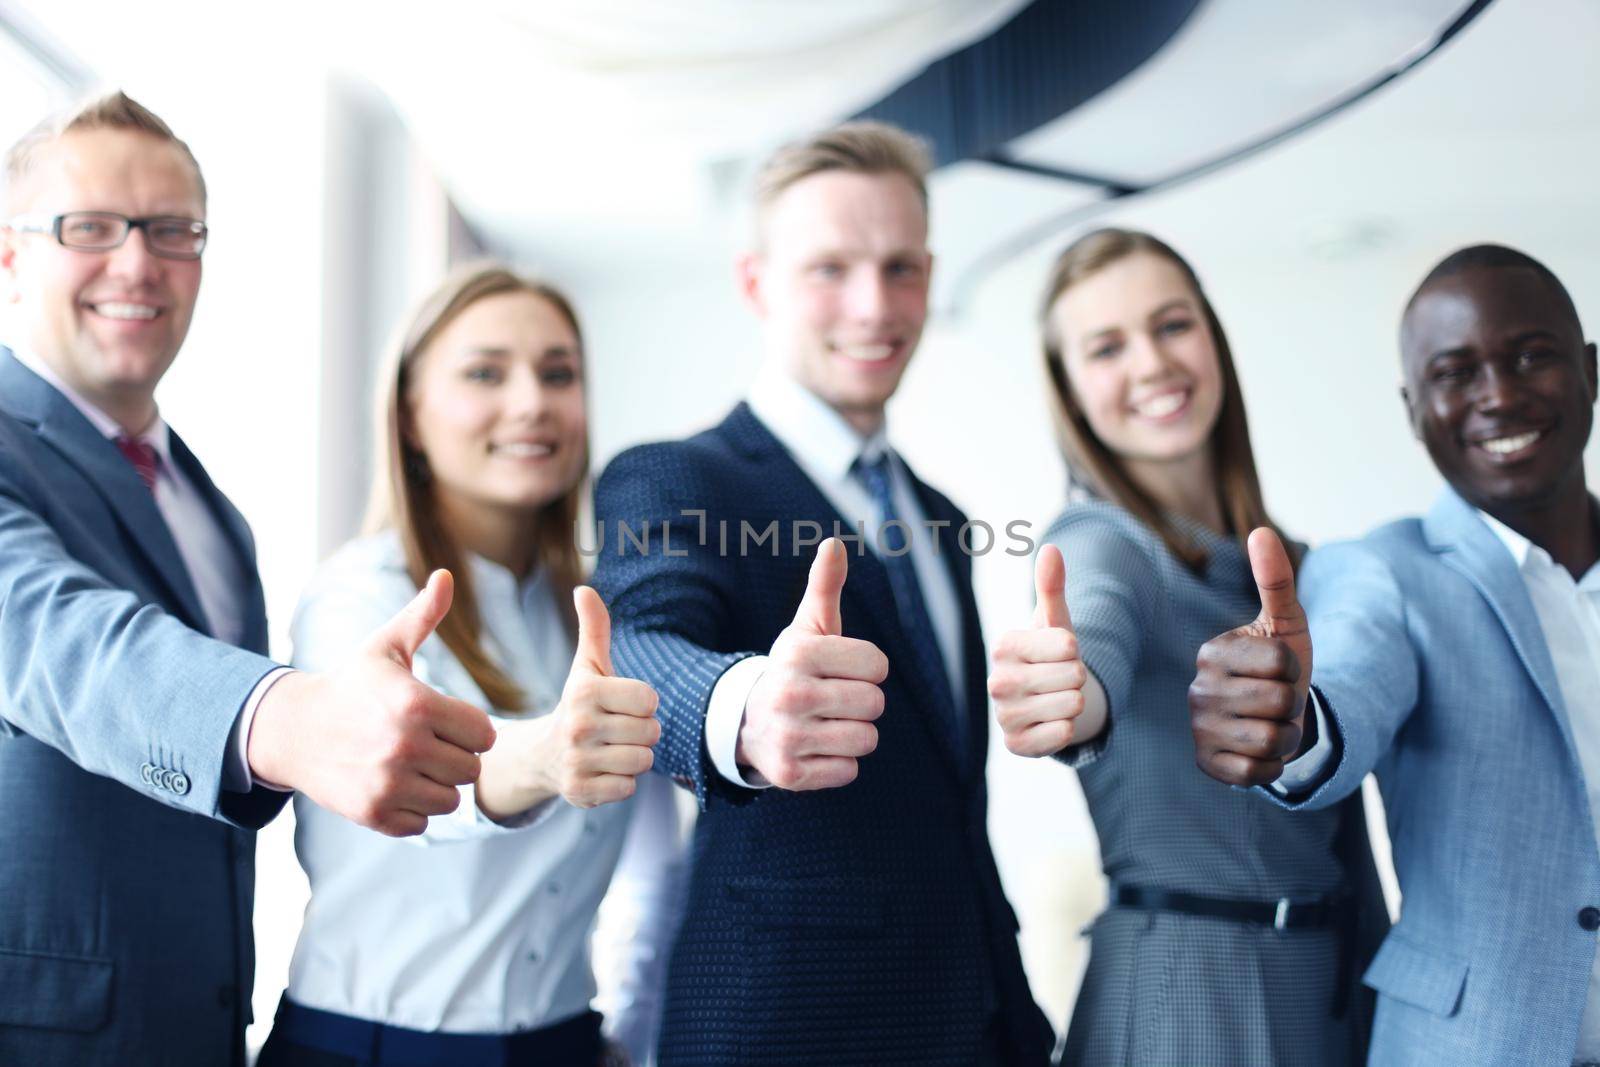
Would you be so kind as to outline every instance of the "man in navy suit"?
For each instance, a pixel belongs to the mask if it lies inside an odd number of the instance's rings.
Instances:
[[[971,559],[957,544],[965,519],[949,500],[917,479],[886,442],[885,410],[916,348],[926,316],[931,258],[927,248],[926,155],[917,140],[887,126],[854,122],[778,151],[757,177],[758,244],[739,264],[744,296],[762,321],[766,362],[755,391],[718,426],[685,441],[632,448],[612,462],[596,486],[596,515],[612,545],[601,552],[595,582],[612,607],[617,668],[652,683],[661,695],[657,767],[694,793],[700,804],[690,899],[669,968],[660,1057],[664,1065],[1047,1064],[1053,1035],[1029,993],[1016,945],[1016,919],[1004,896],[986,834],[984,653],[971,584]]]
[[[0,348],[0,811],[0,1063],[36,1067],[153,1064],[242,1067],[252,981],[253,836],[296,788],[364,825],[392,834],[419,833],[429,815],[452,810],[494,734],[482,712],[438,695],[409,676],[410,655],[449,606],[449,579],[438,578],[351,663],[325,676],[289,671],[265,657],[267,628],[250,531],[186,446],[159,416],[153,393],[183,343],[198,294],[206,235],[204,185],[192,154],[157,116],[118,92],[37,127],[6,156],[6,210],[0,264],[19,312],[15,353]]]
[[[1286,560],[1266,530],[1253,533],[1250,552],[1265,599],[1260,620],[1203,645],[1189,700],[1199,765],[1225,783],[1270,787],[1267,798],[1291,808],[1324,808],[1355,792],[1370,771],[1382,787],[1404,910],[1363,977],[1379,993],[1369,1059],[1377,1067],[1600,1063],[1600,976],[1595,949],[1600,916],[1600,505],[1587,489],[1584,458],[1599,389],[1595,344],[1587,341],[1568,290],[1546,266],[1514,249],[1482,244],[1448,255],[1423,281],[1407,306],[1401,326],[1405,403],[1410,422],[1448,486],[1427,516],[1390,523],[1360,540],[1317,549],[1301,568],[1299,597]]]

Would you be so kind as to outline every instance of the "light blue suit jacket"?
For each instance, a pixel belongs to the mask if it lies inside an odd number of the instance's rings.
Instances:
[[[1503,544],[1468,504],[1448,490],[1425,518],[1395,522],[1358,541],[1319,549],[1308,558],[1299,582],[1314,641],[1314,683],[1332,717],[1339,752],[1324,781],[1295,807],[1324,807],[1354,793],[1368,771],[1375,771],[1384,797],[1404,911],[1364,977],[1379,994],[1369,1063],[1410,1067],[1571,1063],[1598,938],[1578,921],[1582,909],[1600,905],[1600,857],[1584,777],[1546,641],[1517,565]]]
[[[209,639],[199,599],[152,495],[116,449],[62,395],[0,348],[0,813],[0,1063],[36,1067],[144,1064],[241,1065],[252,978],[253,832],[281,808],[287,795],[260,789],[248,794],[222,791],[222,769],[231,727],[248,694],[274,664],[264,657],[267,624],[248,529],[175,435],[171,452],[225,529],[248,579],[246,650]]]

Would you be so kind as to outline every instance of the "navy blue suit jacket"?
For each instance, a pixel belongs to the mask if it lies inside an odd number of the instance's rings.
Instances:
[[[929,520],[947,520],[942,546],[961,604],[966,691],[956,701],[968,717],[968,745],[956,752],[928,694],[947,681],[917,676],[882,561],[851,548],[842,604],[844,634],[877,644],[890,661],[877,749],[861,761],[858,780],[842,788],[809,792],[747,789],[722,780],[710,763],[702,734],[711,691],[724,669],[743,657],[765,652],[795,614],[815,548],[795,546],[791,523],[810,521],[829,533],[842,518],[749,408],[741,404],[723,423],[684,442],[640,446],[615,458],[597,484],[595,512],[606,537],[594,581],[612,609],[614,665],[658,688],[663,732],[655,764],[700,799],[692,879],[684,922],[670,961],[661,1046],[663,1065],[976,1064],[999,1046],[1007,1062],[1047,1064],[1053,1035],[1028,990],[1016,945],[1016,918],[1004,896],[986,832],[986,667],[968,559],[954,548],[963,516],[947,499],[918,481],[914,488]],[[618,537],[618,523],[652,527],[648,549]],[[777,521],[777,541],[748,544]],[[751,531],[741,556],[742,523]]]
[[[62,395],[0,348],[0,813],[0,1063],[34,1067],[157,1064],[203,1067],[241,1063],[252,982],[253,831],[279,811],[288,795],[260,789],[248,794],[222,792],[221,778],[229,731],[248,694],[269,669],[264,605],[248,529],[175,434],[171,453],[226,529],[248,581],[246,650],[209,639],[200,601],[152,496],[124,458]]]

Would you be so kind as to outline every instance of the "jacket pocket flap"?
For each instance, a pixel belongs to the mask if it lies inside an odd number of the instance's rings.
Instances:
[[[114,966],[110,960],[0,950],[0,1023],[89,1033],[104,1025],[108,1016]]]
[[[753,921],[764,926],[823,928],[864,933],[880,932],[883,928],[887,907],[887,897],[882,889],[860,880],[840,879],[793,880],[762,878],[737,878],[728,883],[728,895],[731,900],[745,904],[751,909]]]
[[[1383,994],[1444,1017],[1449,1017],[1458,1010],[1469,968],[1467,961],[1422,948],[1392,931],[1385,939],[1363,978],[1364,983]]]

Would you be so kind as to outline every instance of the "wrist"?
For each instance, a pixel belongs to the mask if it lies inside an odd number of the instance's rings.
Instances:
[[[295,762],[292,750],[298,731],[293,722],[294,712],[307,698],[307,692],[317,684],[316,676],[297,671],[288,671],[262,695],[255,712],[245,744],[245,758],[252,777],[260,781],[271,782],[288,789],[296,786]]]
[[[552,716],[508,724],[499,731],[495,744],[481,756],[481,769],[475,792],[477,806],[489,819],[500,822],[517,817],[536,805],[553,798],[561,793],[554,775],[558,755],[553,744]]]

